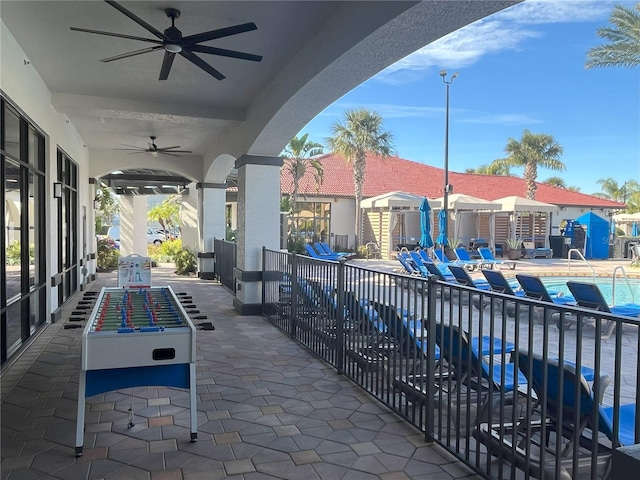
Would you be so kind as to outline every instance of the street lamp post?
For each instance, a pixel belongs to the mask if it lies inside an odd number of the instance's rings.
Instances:
[[[444,238],[448,240],[448,195],[453,192],[453,186],[449,184],[448,154],[449,140],[449,106],[450,86],[458,75],[457,72],[452,75],[449,80],[446,79],[447,73],[446,69],[439,72],[443,82],[446,86],[446,96],[445,119],[445,133],[444,156],[444,185],[443,208],[446,221],[445,224]]]

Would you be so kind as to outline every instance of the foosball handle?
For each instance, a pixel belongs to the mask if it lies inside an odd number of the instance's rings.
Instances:
[[[75,449],[75,457],[81,457],[83,453],[83,446],[76,446]]]
[[[193,432],[190,434],[191,438],[191,443],[193,443],[197,442],[197,432],[193,433]]]

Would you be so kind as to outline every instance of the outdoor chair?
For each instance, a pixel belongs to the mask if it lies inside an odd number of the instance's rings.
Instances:
[[[434,249],[434,254],[439,262],[443,265],[459,265],[469,270],[473,270],[478,266],[477,262],[472,260],[468,262],[461,261],[457,260],[450,260],[446,255],[443,250],[439,249]]]
[[[476,280],[472,279],[465,269],[459,266],[453,265],[449,265],[448,269],[452,274],[455,278],[457,282],[463,285],[472,287],[483,290],[489,290],[491,287],[486,280]]]
[[[475,423],[479,424],[492,417],[494,397],[499,396],[503,402],[511,405],[520,400],[521,394],[517,391],[526,388],[527,380],[523,374],[508,360],[515,347],[511,342],[503,342],[500,338],[490,337],[485,341],[483,336],[482,349],[478,348],[480,344],[476,339],[470,340],[467,333],[457,326],[438,323],[436,327],[436,342],[440,348],[443,359],[453,372],[453,376],[456,380],[458,391],[463,386],[481,395],[480,406]]]
[[[421,276],[421,273],[418,268],[413,261],[411,257],[408,252],[399,251],[397,257],[398,260],[402,266],[401,272],[412,276]]]
[[[531,241],[523,241],[523,249],[524,253],[523,257],[532,259],[535,258],[551,258],[553,254],[552,250],[548,248],[538,247],[535,246],[535,242]]]
[[[629,303],[617,306],[609,306],[598,286],[592,283],[568,281],[567,286],[575,299],[577,306],[593,310],[614,314],[614,315],[637,319],[640,318],[640,304]],[[614,332],[617,322],[610,319],[600,337],[605,339],[610,337]]]
[[[463,247],[454,248],[454,252],[457,258],[458,262],[467,265],[473,266],[472,270],[477,268],[481,268],[482,264],[481,260],[471,258],[468,251]]]
[[[517,274],[516,278],[522,289],[526,298],[530,298],[557,305],[576,305],[576,300],[571,296],[561,296],[556,292],[550,292],[539,277],[529,275]],[[557,324],[558,328],[569,326],[572,318],[569,314],[560,312],[559,310],[545,308],[545,316],[549,319],[555,316],[559,317]]]
[[[485,247],[482,247],[477,250],[482,259],[484,265],[488,266],[490,268],[501,268],[505,266],[513,270],[516,268],[516,261],[508,260],[500,260],[496,259],[490,249]]]
[[[355,253],[345,252],[336,252],[332,250],[326,242],[316,242],[314,245],[319,253],[329,255],[335,255],[340,259],[344,258],[349,260],[357,255]]]
[[[306,251],[309,256],[315,259],[330,260],[335,261],[340,260],[338,256],[334,254],[329,254],[322,252],[318,252],[311,244],[307,243],[304,246]]]
[[[366,250],[366,258],[369,259],[381,259],[381,252],[379,246],[374,242],[369,242],[365,244]]]
[[[576,370],[576,366],[568,362],[561,365],[557,359],[545,359],[539,354],[520,351],[517,355],[517,364],[535,394],[536,401],[527,406],[526,413],[516,424],[494,423],[484,423],[477,428],[476,435],[491,453],[524,471],[527,476],[566,479],[578,478],[579,473],[593,473],[593,464],[606,468],[604,478],[607,478],[612,451],[619,446],[635,444],[635,404],[621,405],[616,413],[613,407],[602,405],[603,394],[610,380],[606,374],[595,380],[591,389],[584,375]],[[614,436],[614,414],[619,434]],[[608,441],[599,436],[598,431],[607,437]]]
[[[496,292],[505,294],[517,297],[524,297],[524,292],[520,290],[514,290],[514,285],[510,283],[507,280],[501,272],[493,270],[483,270],[483,274],[485,278],[490,286],[490,290]]]

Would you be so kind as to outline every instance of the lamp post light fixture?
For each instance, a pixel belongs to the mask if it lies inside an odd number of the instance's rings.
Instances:
[[[448,80],[446,79],[447,73],[446,69],[439,72],[443,82],[446,86],[445,124],[444,162],[444,186],[443,207],[445,218],[445,225],[444,238],[448,239],[448,195],[453,192],[453,186],[449,184],[448,152],[449,146],[449,106],[450,86],[458,75],[456,71]]]

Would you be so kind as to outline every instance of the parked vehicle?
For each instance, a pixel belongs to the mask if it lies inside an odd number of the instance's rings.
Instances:
[[[165,236],[154,229],[150,227],[147,227],[147,244],[161,245],[165,241]],[[119,246],[120,240],[120,226],[113,226],[109,228],[107,236],[113,239]]]

